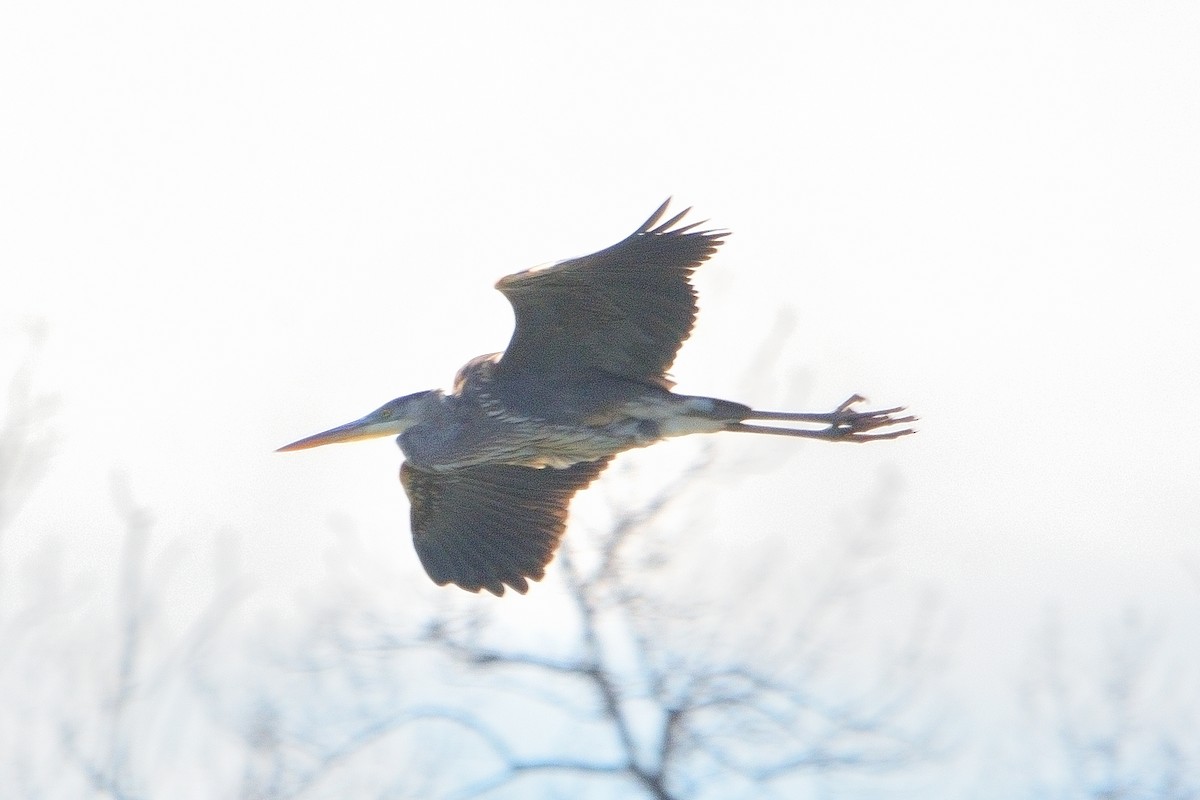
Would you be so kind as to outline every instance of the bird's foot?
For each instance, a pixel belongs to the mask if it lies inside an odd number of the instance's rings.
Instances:
[[[866,400],[856,393],[838,406],[829,416],[829,427],[815,433],[835,441],[866,442],[870,441],[894,439],[915,433],[915,429],[907,428],[893,431],[873,432],[878,429],[915,422],[918,418],[912,415],[902,416],[894,416],[907,410],[903,407],[861,412],[853,410],[853,406]]]

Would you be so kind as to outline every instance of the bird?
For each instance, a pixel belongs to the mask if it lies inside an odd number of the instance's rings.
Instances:
[[[857,393],[827,413],[773,412],[718,398],[676,394],[668,371],[693,328],[698,310],[692,273],[718,250],[730,231],[703,228],[707,221],[684,223],[690,208],[667,218],[671,197],[621,242],[600,251],[506,275],[494,285],[514,307],[515,328],[504,352],[474,357],[457,372],[451,391],[423,391],[399,397],[361,418],[283,446],[280,452],[393,435],[404,457],[399,478],[410,502],[410,527],[417,556],[433,583],[502,596],[508,587],[524,595],[545,573],[565,532],[569,505],[574,495],[594,481],[618,453],[680,436],[721,432],[755,433],[857,443],[894,439],[914,433],[903,407],[861,412],[854,408],[865,399]],[[785,427],[763,423],[810,423],[820,427]]]

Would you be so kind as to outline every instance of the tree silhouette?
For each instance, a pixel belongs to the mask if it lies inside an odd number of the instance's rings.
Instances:
[[[336,796],[337,774],[358,758],[368,761],[386,751],[405,761],[408,780],[383,783],[395,796],[492,797],[559,791],[585,797],[587,791],[654,798],[761,796],[807,775],[874,772],[907,766],[926,754],[933,728],[920,704],[927,663],[926,632],[914,628],[899,651],[881,656],[868,681],[829,681],[840,668],[836,629],[840,610],[870,591],[871,547],[887,517],[895,487],[884,483],[843,533],[838,558],[822,565],[826,574],[785,599],[794,604],[780,615],[778,596],[759,599],[746,586],[738,598],[720,600],[728,585],[707,595],[676,575],[684,532],[665,518],[713,476],[710,450],[635,507],[612,507],[605,523],[590,530],[576,523],[546,581],[560,580],[562,620],[539,643],[517,645],[492,605],[447,603],[414,631],[398,632],[392,622],[368,621],[341,626],[296,669],[313,679],[307,696],[340,698],[347,691],[373,700],[348,719],[341,700],[322,712],[299,712],[279,695],[248,730],[247,739],[268,744],[248,797]],[[424,675],[414,692],[379,685],[413,673]],[[544,582],[536,591],[555,591]]]
[[[1078,647],[1079,631],[1064,629],[1056,615],[1049,618],[1040,639],[1039,664],[1030,670],[1024,694],[1034,734],[1030,774],[1038,778],[1030,794],[1085,800],[1195,800],[1200,797],[1200,739],[1195,734],[1198,701],[1196,664],[1180,664],[1172,658],[1164,632],[1131,608],[1103,634],[1094,653]]]

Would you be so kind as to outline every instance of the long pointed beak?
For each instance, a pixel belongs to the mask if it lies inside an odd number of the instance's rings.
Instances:
[[[395,421],[388,419],[380,419],[376,413],[354,421],[302,439],[279,448],[276,452],[295,451],[336,443],[354,441],[384,436],[398,433]]]

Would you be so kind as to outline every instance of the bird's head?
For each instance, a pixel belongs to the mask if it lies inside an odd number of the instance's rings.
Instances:
[[[424,410],[429,402],[436,401],[437,391],[425,391],[404,396],[390,401],[378,409],[357,420],[316,434],[278,448],[277,452],[300,450],[334,443],[354,441],[391,435],[397,437],[421,419]]]

